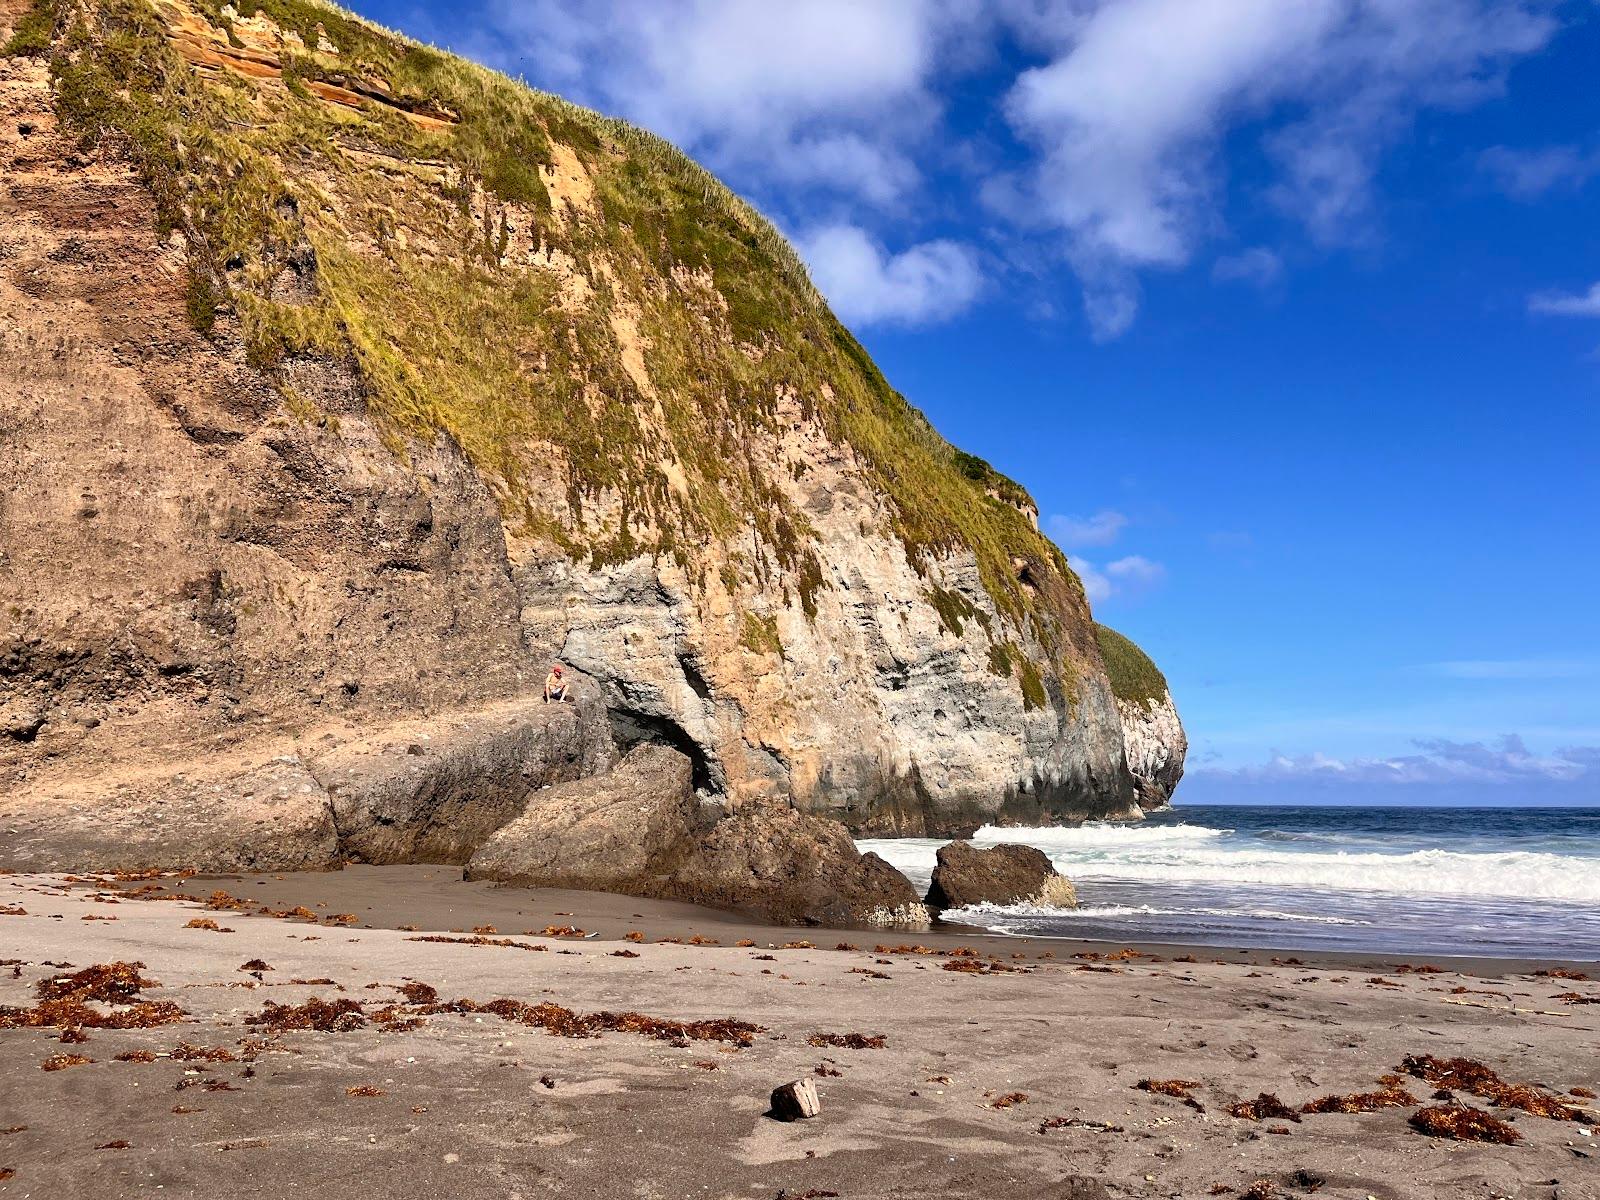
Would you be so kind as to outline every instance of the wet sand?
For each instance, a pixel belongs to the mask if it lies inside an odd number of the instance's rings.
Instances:
[[[0,876],[0,932],[0,1003],[32,1006],[38,980],[95,963],[137,960],[160,986],[140,998],[180,1004],[185,1020],[155,1029],[87,1029],[85,1043],[61,1044],[57,1029],[0,1028],[0,1132],[0,1193],[1,1197],[296,1195],[691,1197],[1060,1197],[1098,1194],[1062,1181],[1090,1176],[1115,1197],[1238,1196],[1263,1179],[1271,1196],[1600,1198],[1600,1130],[1459,1098],[1510,1123],[1523,1140],[1512,1146],[1429,1139],[1406,1124],[1415,1107],[1256,1121],[1229,1115],[1229,1105],[1270,1091],[1291,1107],[1329,1093],[1370,1092],[1409,1055],[1472,1057],[1510,1081],[1543,1084],[1593,1120],[1600,1102],[1566,1094],[1573,1087],[1600,1090],[1600,1007],[1560,997],[1600,997],[1600,983],[1532,975],[1551,964],[1431,961],[1439,972],[1401,971],[1398,961],[1143,947],[1139,957],[1105,960],[1103,948],[949,930],[920,935],[762,928],[722,912],[588,893],[523,891],[462,883],[452,867],[405,867],[181,882],[195,896],[222,889],[256,907],[325,913],[320,922],[128,898],[138,881],[104,888],[39,876]],[[428,1012],[404,1033],[369,1021],[410,980],[432,985],[442,998],[556,1004],[584,1013],[627,1010],[680,1021],[732,1018],[762,1027],[747,1046],[716,1040],[673,1043],[627,1031],[564,1038],[491,1012]],[[336,1032],[270,1031],[245,1023],[269,1002],[299,1005],[314,997],[363,1003],[363,1024]],[[765,1116],[771,1087],[804,1076],[816,1082],[824,1110],[816,1119],[787,1125]],[[1144,1078],[1192,1080],[1194,1105],[1136,1088]],[[816,1033],[883,1035],[879,1050],[811,1045]],[[228,1050],[234,1061],[173,1060],[179,1044]],[[943,954],[875,954],[876,944],[916,943]],[[595,937],[534,937],[548,925],[575,925]],[[983,975],[946,968],[974,961],[1018,968]],[[51,1072],[39,1066],[60,1053],[94,1060]],[[514,945],[412,941],[421,936],[510,940]],[[1435,1085],[1407,1076],[1401,1084],[1426,1103]],[[151,1063],[115,1061],[117,1053],[153,1053]],[[272,967],[257,977],[238,968],[256,958]],[[721,946],[663,944],[697,935]]]

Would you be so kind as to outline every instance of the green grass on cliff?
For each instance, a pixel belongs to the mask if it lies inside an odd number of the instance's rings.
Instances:
[[[1097,622],[1095,628],[1107,672],[1114,694],[1118,699],[1138,705],[1147,711],[1168,694],[1168,685],[1164,675],[1141,649],[1127,637]]]
[[[750,579],[777,565],[777,585],[811,616],[823,581],[807,517],[786,498],[756,448],[774,442],[782,396],[856,452],[919,571],[963,547],[975,552],[983,583],[1005,618],[1049,648],[1048,676],[1067,679],[1075,668],[1068,629],[1084,609],[1076,576],[1021,510],[1033,504],[1021,486],[947,443],[891,386],[818,295],[794,249],[744,201],[662,139],[380,29],[318,0],[243,0],[235,21],[218,0],[198,0],[198,9],[237,47],[256,13],[301,36],[307,51],[284,53],[281,84],[193,71],[176,52],[148,0],[45,0],[16,33],[30,45],[49,44],[62,117],[89,143],[112,139],[127,147],[155,197],[163,232],[183,231],[191,251],[190,317],[201,331],[237,328],[254,363],[267,370],[303,355],[352,364],[397,454],[414,437],[450,436],[489,478],[512,522],[598,564],[665,553],[700,571],[702,547],[720,541]],[[422,128],[386,104],[354,111],[317,100],[315,86],[381,78],[402,108],[458,116],[447,129]],[[593,208],[557,210],[550,175],[563,146],[579,159],[594,190]],[[284,295],[280,284],[309,251],[316,267],[309,294]],[[941,619],[958,631],[969,614],[939,591]],[[1030,703],[1044,701],[1037,671],[1020,680]],[[644,380],[623,337],[636,328]]]

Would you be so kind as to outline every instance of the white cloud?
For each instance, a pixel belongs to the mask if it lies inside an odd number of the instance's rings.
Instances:
[[[915,245],[897,254],[889,254],[860,227],[842,224],[820,228],[798,238],[799,247],[819,288],[846,322],[926,324],[950,318],[970,306],[982,290],[983,280],[974,251],[953,241],[938,240]]]
[[[1079,556],[1068,556],[1069,564],[1082,582],[1086,596],[1092,605],[1097,605],[1118,597],[1132,598],[1160,585],[1166,579],[1166,570],[1162,565],[1139,555],[1130,555],[1099,566]]]
[[[973,13],[970,0],[869,4],[845,0],[809,0],[803,4],[757,4],[734,0],[656,0],[648,5],[609,0],[493,0],[486,15],[499,44],[495,62],[578,101],[627,118],[669,138],[720,171],[732,171],[760,187],[815,185],[881,206],[901,199],[916,186],[920,175],[902,146],[936,123],[942,105],[930,83],[944,50]]]
[[[1384,784],[1530,784],[1569,783],[1585,778],[1600,762],[1600,747],[1571,747],[1543,757],[1530,752],[1520,737],[1506,734],[1494,744],[1436,739],[1415,741],[1419,753],[1382,758],[1337,758],[1318,753],[1291,756],[1277,754],[1265,763],[1237,768],[1199,767],[1197,773],[1249,783],[1278,782],[1345,783],[1370,786]]]
[[[1107,509],[1087,517],[1052,515],[1047,522],[1048,533],[1057,544],[1064,547],[1101,546],[1115,542],[1129,523],[1129,517],[1119,512]]]
[[[1498,89],[1505,62],[1543,46],[1556,24],[1530,7],[1499,0],[1085,0],[1076,5],[1023,4],[1037,38],[1039,20],[1058,19],[1064,31],[1056,58],[1020,76],[1009,97],[1008,114],[1018,133],[1039,148],[1040,160],[1026,180],[991,189],[989,198],[1015,218],[1062,230],[1068,256],[1084,286],[1088,316],[1098,336],[1115,336],[1130,324],[1138,300],[1133,271],[1182,268],[1221,223],[1219,199],[1226,184],[1218,160],[1222,138],[1241,125],[1296,113],[1291,123],[1272,125],[1262,144],[1280,173],[1271,197],[1322,243],[1346,241],[1362,231],[1378,159],[1421,107],[1469,104]]]
[[[1264,247],[1253,247],[1236,254],[1218,258],[1213,266],[1212,278],[1220,282],[1245,282],[1260,287],[1265,287],[1273,283],[1283,274],[1283,262],[1279,255]]]
[[[1600,283],[1596,283],[1585,293],[1575,295],[1550,292],[1536,295],[1528,300],[1531,312],[1565,316],[1590,317],[1600,317]]]
[[[1532,200],[1561,187],[1578,187],[1600,173],[1600,152],[1585,152],[1574,146],[1565,145],[1530,149],[1496,146],[1483,151],[1478,158],[1478,166],[1506,194],[1518,200]]]

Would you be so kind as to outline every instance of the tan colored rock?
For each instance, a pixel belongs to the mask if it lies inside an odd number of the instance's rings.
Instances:
[[[792,1121],[812,1118],[820,1115],[821,1107],[814,1081],[809,1078],[802,1078],[773,1089],[770,1100],[770,1110],[773,1117],[782,1121]]]
[[[1071,882],[1057,872],[1043,851],[1024,845],[1004,844],[979,850],[969,842],[955,841],[940,848],[927,899],[928,906],[938,909],[951,909],[980,904],[1004,905],[1025,904],[1072,909],[1078,905],[1075,890]]]

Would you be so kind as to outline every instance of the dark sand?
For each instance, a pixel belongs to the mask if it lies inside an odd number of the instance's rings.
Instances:
[[[138,902],[56,877],[0,876],[0,927],[1,1005],[32,1005],[35,982],[65,968],[136,958],[189,1017],[164,1029],[88,1030],[86,1043],[62,1045],[54,1029],[0,1029],[0,1132],[0,1175],[0,1196],[746,1197],[1064,1197],[1063,1178],[1092,1175],[1115,1197],[1236,1196],[1263,1178],[1278,1196],[1600,1198],[1600,1137],[1588,1126],[1470,1103],[1510,1122],[1524,1140],[1513,1146],[1430,1140],[1406,1125],[1413,1108],[1257,1122],[1228,1115],[1229,1104],[1267,1090],[1292,1106],[1331,1092],[1370,1091],[1409,1054],[1473,1057],[1511,1081],[1600,1090],[1600,1008],[1560,997],[1600,997],[1600,983],[1532,976],[1533,963],[1440,962],[1440,973],[1400,973],[1398,961],[1143,947],[1146,956],[1115,962],[1072,958],[1095,948],[946,931],[917,935],[766,928],[704,909],[586,893],[516,891],[463,883],[453,867],[412,867],[182,882],[183,891],[205,897],[219,887],[256,905],[356,916],[355,926],[204,910],[189,901]],[[268,1039],[244,1021],[268,1000],[355,999],[376,1010],[409,978],[434,985],[444,999],[553,1001],[584,1012],[630,1010],[681,1020],[733,1017],[764,1026],[747,1049],[705,1040],[678,1046],[629,1032],[566,1039],[488,1014],[432,1014],[416,1030],[289,1031]],[[876,943],[972,948],[1026,972],[978,976],[943,970],[948,957],[873,954]],[[811,1075],[823,1098],[820,1118],[788,1126],[764,1116],[773,1085]],[[548,950],[407,940],[491,925],[497,937]],[[1134,1088],[1145,1077],[1192,1080],[1201,1110]],[[884,1049],[815,1048],[806,1041],[814,1032],[885,1034]],[[241,1061],[210,1063],[165,1057],[180,1043],[230,1049]],[[39,1064],[56,1053],[82,1053],[95,1061],[47,1073]],[[576,924],[596,938],[526,937],[550,924]],[[113,1060],[136,1048],[162,1055],[147,1065]],[[256,957],[273,966],[259,980],[237,968]],[[184,927],[195,917],[215,919],[229,933]],[[699,934],[720,947],[659,944]],[[1434,1086],[1408,1077],[1403,1084],[1424,1100]],[[1592,1119],[1600,1102],[1566,1096]],[[1084,1123],[1040,1131],[1056,1115]],[[640,929],[647,945],[615,940]]]

